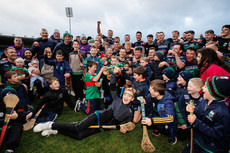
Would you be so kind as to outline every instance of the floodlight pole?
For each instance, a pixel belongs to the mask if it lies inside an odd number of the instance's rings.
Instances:
[[[69,16],[69,32],[71,35],[71,18]]]
[[[65,8],[66,12],[66,16],[69,17],[69,32],[71,35],[71,17],[73,17],[72,7],[67,7]]]

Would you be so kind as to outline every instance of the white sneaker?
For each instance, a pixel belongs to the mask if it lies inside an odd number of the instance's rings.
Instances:
[[[75,95],[74,91],[71,91],[70,95],[75,96]]]
[[[74,110],[75,112],[79,112],[80,110],[80,104],[82,103],[81,100],[77,100],[75,105]]]
[[[59,132],[57,130],[47,129],[49,130],[45,130],[40,134],[43,136],[47,136],[47,137],[52,134],[55,135]]]
[[[34,128],[33,131],[36,132],[42,132],[40,131],[51,129],[51,125],[54,123],[51,121],[43,123],[41,123],[37,124]]]

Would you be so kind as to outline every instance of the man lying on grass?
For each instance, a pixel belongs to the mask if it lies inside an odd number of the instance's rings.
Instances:
[[[34,132],[39,132],[43,131],[41,136],[47,136],[51,134],[55,134],[60,133],[69,137],[80,140],[93,134],[100,132],[103,129],[98,129],[88,128],[89,126],[97,124],[100,126],[101,125],[117,125],[124,121],[132,121],[133,116],[133,112],[130,107],[132,107],[131,106],[130,102],[134,100],[135,89],[131,88],[126,88],[123,95],[122,100],[119,96],[118,98],[116,83],[116,73],[120,72],[119,71],[119,68],[115,67],[114,69],[114,73],[112,74],[110,82],[111,86],[110,91],[111,89],[111,93],[113,100],[112,104],[106,109],[98,111],[89,115],[83,120],[77,123],[58,123],[50,122],[38,124],[34,127]],[[126,129],[121,127],[120,130],[122,133],[126,133]]]

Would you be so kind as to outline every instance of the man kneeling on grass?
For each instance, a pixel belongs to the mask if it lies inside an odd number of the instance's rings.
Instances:
[[[60,133],[69,137],[80,140],[84,138],[93,134],[98,133],[102,130],[100,129],[96,129],[88,128],[89,126],[94,125],[115,125],[119,124],[124,121],[132,121],[133,116],[133,112],[130,107],[132,107],[131,106],[130,102],[134,100],[135,89],[131,88],[126,88],[123,95],[122,99],[117,95],[116,78],[116,73],[120,72],[119,71],[119,68],[115,67],[114,69],[114,73],[112,74],[110,82],[111,86],[110,87],[111,93],[113,100],[112,104],[106,109],[98,111],[89,115],[83,120],[77,123],[59,123],[49,122],[41,124],[36,125],[34,128],[34,132],[39,132],[43,131],[41,136],[47,136],[51,134],[55,134]],[[121,127],[120,130],[123,134],[127,131],[125,129]]]

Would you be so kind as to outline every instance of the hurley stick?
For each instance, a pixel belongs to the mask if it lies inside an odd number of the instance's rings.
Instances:
[[[65,88],[67,91],[68,93],[68,81],[66,75],[65,77]],[[67,104],[68,103],[64,102],[63,106],[67,106]]]
[[[143,136],[142,140],[141,147],[144,152],[153,152],[155,151],[155,147],[153,145],[150,140],[147,132],[147,128],[146,125],[143,125]],[[138,97],[138,101],[139,100],[141,104],[142,114],[142,119],[145,120],[145,108],[144,104],[143,97]]]
[[[0,138],[0,147],[1,147],[5,134],[8,124],[10,120],[9,114],[10,116],[13,113],[14,109],[14,108],[17,104],[19,102],[19,98],[14,94],[10,94],[6,96],[5,96],[3,100],[5,104],[6,108],[6,112],[4,122],[2,129],[1,135]]]
[[[47,104],[44,104],[41,108],[35,115],[32,119],[23,125],[23,130],[26,131],[32,129],[34,126],[37,118],[40,114],[42,110],[45,106]]]
[[[72,86],[72,80],[70,75],[69,80],[70,92],[71,93],[73,91]]]
[[[67,81],[67,77],[65,75],[65,89],[68,90],[68,86],[67,88],[68,82]]]
[[[102,125],[101,127],[97,125],[93,125],[88,127],[89,128],[96,128],[111,129],[118,129],[122,128],[127,131],[133,131],[131,130],[135,129],[135,124],[133,122],[129,122],[124,124],[118,125]]]
[[[190,134],[191,132],[190,146],[190,153],[193,153],[193,126],[191,122],[191,130]],[[190,100],[190,104],[193,108],[194,102],[193,100]],[[193,115],[192,111],[191,113],[190,111],[190,115]]]

